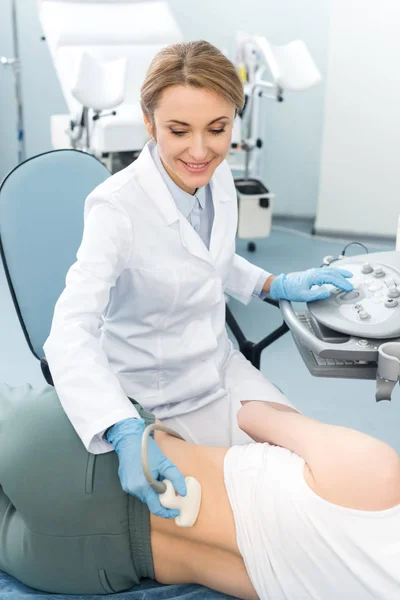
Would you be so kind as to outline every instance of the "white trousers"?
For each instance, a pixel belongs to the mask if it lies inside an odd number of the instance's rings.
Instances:
[[[225,364],[222,373],[222,381],[226,394],[220,399],[192,412],[163,420],[164,424],[174,429],[188,441],[193,443],[212,446],[229,447],[233,445],[240,445],[247,444],[253,441],[249,436],[239,429],[237,422],[237,413],[241,406],[241,401],[252,400],[272,402],[295,408],[280,390],[263,376],[261,372],[252,365],[239,351],[232,349],[228,359]]]

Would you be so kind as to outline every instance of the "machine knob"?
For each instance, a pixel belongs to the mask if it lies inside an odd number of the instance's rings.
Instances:
[[[374,269],[373,276],[377,278],[381,278],[385,276],[385,272],[381,267],[377,267]]]
[[[391,298],[396,298],[400,296],[400,292],[397,286],[393,286],[388,289],[388,297]]]
[[[399,305],[397,300],[392,298],[388,298],[385,302],[385,306],[388,308],[394,308]]]
[[[361,272],[364,274],[368,274],[373,272],[373,267],[368,263],[364,263],[361,268]]]

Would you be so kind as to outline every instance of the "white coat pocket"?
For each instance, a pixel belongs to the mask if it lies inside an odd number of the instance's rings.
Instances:
[[[205,317],[201,319],[193,319],[185,324],[181,329],[180,334],[175,340],[174,344],[170,343],[163,337],[161,341],[162,353],[161,385],[164,391],[164,402],[180,402],[192,398],[198,398],[213,392],[220,387],[220,376],[218,368],[218,341],[210,319]]]
[[[149,404],[156,405],[160,402],[160,374],[158,370],[154,369],[147,369],[145,370],[136,370],[120,372],[118,378],[127,395],[138,402],[146,408]]]

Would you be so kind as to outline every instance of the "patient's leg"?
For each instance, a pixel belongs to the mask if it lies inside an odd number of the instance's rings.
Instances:
[[[128,589],[138,582],[139,575],[130,541],[135,538],[138,551],[146,546],[144,539],[137,539],[130,524],[138,522],[137,530],[149,530],[148,509],[134,499],[128,499],[121,487],[117,473],[118,461],[114,452],[95,456],[87,452],[64,412],[54,389],[48,386],[39,391],[27,386],[16,388],[0,385],[0,484],[5,495],[0,495],[1,534],[0,539],[0,568],[30,586],[45,591],[73,594],[101,594]],[[143,506],[144,520],[135,519]]]
[[[353,429],[325,424],[300,414],[278,410],[267,404],[258,402],[250,402],[242,407],[238,414],[239,426],[256,441],[266,442],[287,448],[303,458],[309,467],[306,471],[306,480],[316,493],[333,503],[362,510],[384,510],[400,503],[400,460],[397,454],[390,446],[379,440]]]

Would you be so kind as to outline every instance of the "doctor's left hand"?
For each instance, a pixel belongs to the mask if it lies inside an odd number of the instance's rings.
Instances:
[[[144,419],[138,418],[127,418],[117,423],[107,431],[106,438],[113,446],[118,456],[119,462],[119,468],[118,472],[122,487],[125,492],[135,496],[147,505],[151,513],[157,516],[169,519],[175,518],[180,514],[178,510],[164,508],[160,503],[158,494],[149,484],[144,476],[141,458],[141,448],[142,436],[145,429]],[[163,453],[153,438],[149,436],[148,445],[148,458],[150,471],[154,479],[159,480],[168,479],[172,483],[175,490],[180,496],[186,496],[186,483],[183,475],[178,469]]]
[[[330,284],[346,292],[353,290],[353,285],[347,280],[354,275],[350,271],[343,269],[326,267],[315,268],[296,273],[282,274],[275,277],[272,281],[270,287],[270,295],[272,299],[278,300],[283,299],[295,302],[311,302],[317,300],[325,299],[330,296],[330,292],[327,288],[315,289],[310,289],[314,286],[320,286],[324,284]]]

